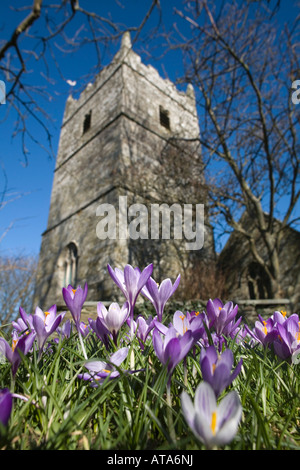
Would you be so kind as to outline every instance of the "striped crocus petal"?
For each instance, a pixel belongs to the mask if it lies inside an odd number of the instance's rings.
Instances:
[[[232,371],[234,359],[233,352],[229,349],[227,349],[220,354],[217,353],[214,346],[210,346],[206,348],[202,348],[200,356],[200,365],[203,379],[211,385],[214,390],[217,398],[225,388],[229,386],[239,373],[242,365],[242,358],[239,362],[235,369]]]
[[[62,288],[62,292],[65,303],[71,313],[77,329],[79,329],[80,322],[81,318],[81,313],[83,305],[87,297],[88,287],[86,282],[83,290],[80,285],[75,289],[70,285],[66,288]]]
[[[161,323],[164,310],[165,304],[174,293],[179,285],[180,279],[180,274],[177,278],[173,285],[169,278],[163,280],[160,285],[151,277],[148,280],[146,284],[142,290],[142,294],[152,302],[156,311],[159,320]]]
[[[82,379],[87,380],[91,382],[92,386],[96,386],[102,384],[104,380],[108,377],[111,379],[118,377],[120,373],[117,369],[127,357],[129,350],[127,347],[123,347],[111,355],[107,362],[98,360],[91,360],[85,363],[86,370],[88,368],[89,373],[78,374],[78,377]],[[123,370],[126,372],[132,373],[136,371],[129,371]]]
[[[176,330],[172,325],[166,332],[166,334],[162,336],[160,331],[155,327],[152,335],[153,343],[154,350],[158,358],[162,364],[167,366],[168,372],[170,375],[174,369],[188,353],[192,347],[194,343],[194,339],[191,331],[189,329],[183,336],[179,336]]]
[[[215,394],[211,386],[205,382],[201,382],[197,388],[195,393],[194,404],[186,392],[182,392],[181,399],[182,411],[187,423],[194,434],[207,448],[211,448],[215,446],[222,446],[232,441],[236,434],[241,417],[242,409],[239,397],[236,391],[231,391],[217,404]]]
[[[137,298],[142,289],[145,285],[152,273],[153,269],[153,264],[149,264],[142,272],[139,268],[134,268],[130,265],[128,263],[125,267],[123,272],[117,268],[115,270],[109,265],[107,265],[108,271],[111,277],[115,283],[122,291],[129,303],[131,308],[131,312],[135,304]]]

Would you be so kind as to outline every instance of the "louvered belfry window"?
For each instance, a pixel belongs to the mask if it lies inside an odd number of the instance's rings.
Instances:
[[[160,124],[167,129],[170,129],[170,123],[169,112],[166,110],[165,110],[161,105],[159,109],[160,115]]]

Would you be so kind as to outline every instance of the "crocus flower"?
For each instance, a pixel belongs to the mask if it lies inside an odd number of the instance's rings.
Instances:
[[[108,349],[109,349],[110,342],[109,338],[113,338],[111,333],[103,323],[100,319],[98,315],[96,319],[96,320],[89,318],[89,325],[91,329],[104,344],[107,350]]]
[[[136,336],[138,339],[141,349],[144,350],[145,345],[146,341],[149,336],[150,333],[153,329],[155,324],[154,320],[151,315],[146,319],[141,315],[139,315],[136,320],[137,321],[133,321],[134,328],[134,332]]]
[[[79,325],[79,329],[81,333],[81,334],[84,338],[87,337],[91,330],[90,331],[90,326],[82,321],[81,321]]]
[[[158,319],[161,323],[165,305],[166,303],[176,290],[179,284],[180,280],[180,276],[179,274],[173,285],[169,278],[163,280],[160,285],[151,277],[148,280],[146,284],[143,288],[141,292],[144,296],[150,300],[154,307],[156,311]]]
[[[231,384],[240,372],[242,364],[242,358],[239,362],[233,372],[232,370],[234,359],[232,351],[230,349],[226,349],[222,354],[218,354],[214,346],[210,346],[207,348],[202,348],[200,355],[200,364],[203,380],[210,384],[218,398],[222,391]]]
[[[67,319],[64,323],[57,327],[56,331],[59,337],[63,339],[64,338],[70,338],[71,333],[72,329],[72,325],[70,319]]]
[[[58,336],[58,337],[53,338],[53,342],[57,344],[58,344],[65,339],[69,339],[71,335],[72,327],[71,321],[68,319],[63,323],[59,324],[61,325],[57,327],[56,332]]]
[[[300,324],[298,314],[294,314],[286,319],[284,323],[277,323],[277,335],[273,343],[275,353],[281,358],[285,360],[291,358],[291,356],[299,351],[300,353]]]
[[[179,335],[183,335],[186,331],[191,330],[193,336],[196,342],[200,339],[205,332],[205,328],[203,322],[203,316],[197,312],[186,312],[186,314],[178,310],[174,313],[173,318],[173,326],[177,331]]]
[[[60,313],[62,314],[57,315],[57,308],[55,304],[48,309],[50,310],[43,312],[40,307],[36,307],[35,312],[33,316],[33,325],[36,335],[38,343],[39,353],[40,358],[47,338],[55,332],[57,328],[60,324],[64,317],[65,312]]]
[[[118,303],[114,302],[109,306],[108,311],[102,302],[98,302],[97,307],[97,312],[99,320],[107,330],[111,332],[115,344],[117,344],[117,337],[120,329],[125,322],[129,314],[129,305],[126,301],[121,308]]]
[[[77,329],[78,331],[80,326],[81,313],[83,305],[87,297],[88,287],[86,282],[83,290],[80,285],[75,289],[70,285],[66,288],[62,288],[62,292],[65,303],[71,313]]]
[[[193,404],[189,395],[184,391],[181,396],[182,411],[188,425],[194,434],[208,449],[216,446],[222,446],[229,443],[235,437],[242,413],[242,408],[239,396],[235,390],[230,392],[217,404],[215,393],[213,389],[208,383],[203,381],[199,385],[196,390]]]
[[[179,336],[175,328],[172,326],[167,330],[165,335],[161,335],[160,331],[156,327],[153,331],[152,338],[154,350],[158,358],[162,364],[167,366],[168,376],[169,374],[169,379],[177,364],[179,364],[186,356],[192,347],[195,342],[191,330],[187,330],[182,336]]]
[[[91,382],[91,386],[95,387],[103,383],[106,378],[113,379],[119,377],[120,373],[117,369],[127,357],[129,351],[130,350],[126,347],[120,349],[111,355],[109,361],[105,362],[106,361],[93,360],[86,362],[85,367],[90,371],[87,373],[79,374],[78,377]],[[124,373],[130,371],[124,370]]]
[[[12,347],[4,338],[0,337],[0,355],[2,354],[11,363],[12,367],[12,374],[14,377],[16,373],[21,362],[22,358],[19,352],[23,355],[27,355],[27,353],[31,350],[36,333],[32,332],[25,334],[20,337],[18,337],[17,333],[14,329],[12,340]]]
[[[213,300],[210,299],[207,303],[206,309],[209,322],[209,328],[214,328],[214,329],[218,335],[223,335],[231,336],[232,334],[237,328],[243,317],[240,317],[236,322],[235,320],[238,310],[238,305],[233,306],[232,301],[228,302],[224,305],[220,299],[217,298]]]
[[[5,388],[1,390],[0,391],[0,422],[3,426],[7,426],[9,419],[11,414],[13,401],[12,396],[12,395],[9,389]]]
[[[267,346],[274,341],[278,334],[277,331],[277,327],[275,326],[274,319],[271,317],[265,320],[259,315],[259,320],[255,322],[254,327],[251,331],[248,326],[245,326],[249,333],[256,341],[260,343],[264,346]]]
[[[59,338],[64,339],[69,339],[71,335],[73,328],[74,323],[69,319],[66,320],[66,321],[59,326],[56,330],[57,333],[59,337],[54,341],[58,342]],[[79,325],[79,328],[81,333],[83,337],[86,337],[91,331],[90,326],[81,321]]]
[[[12,321],[12,325],[14,329],[15,329],[20,333],[22,333],[28,330],[33,330],[33,319],[31,314],[27,314],[25,310],[21,307],[19,307],[19,310],[20,318],[14,321]]]
[[[169,331],[169,328],[175,328],[177,337],[183,336],[187,331],[191,331],[195,344],[205,333],[205,328],[203,324],[203,317],[198,314],[198,312],[188,312],[185,314],[179,310],[174,313],[173,318],[173,322],[167,326],[157,320],[156,316],[153,321],[154,325],[158,331],[164,335]]]
[[[78,334],[81,346],[82,351],[85,359],[87,359],[87,355],[82,338],[80,327],[81,317],[81,313],[83,305],[87,297],[88,289],[87,283],[86,282],[83,290],[79,285],[76,290],[69,284],[67,288],[63,288],[62,291],[63,297],[66,305],[70,311],[74,321]]]
[[[109,274],[117,286],[120,288],[129,304],[131,328],[131,339],[133,336],[133,313],[137,298],[143,288],[151,275],[153,270],[153,264],[150,264],[141,272],[139,268],[134,268],[128,264],[125,266],[124,271],[117,268],[116,267],[114,271],[109,264],[107,266]]]
[[[274,324],[278,324],[278,323],[282,324],[289,318],[286,311],[275,311],[273,315]]]

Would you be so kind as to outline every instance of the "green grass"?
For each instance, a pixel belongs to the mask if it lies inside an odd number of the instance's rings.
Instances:
[[[10,364],[4,361],[0,365],[0,388],[8,387],[15,393],[26,397],[27,401],[15,397],[13,410],[7,429],[1,431],[1,449],[30,450],[34,449],[49,450],[101,449],[110,450],[142,450],[146,449],[165,450],[192,450],[205,449],[204,445],[197,441],[187,425],[181,411],[180,394],[185,389],[192,397],[197,386],[202,380],[199,362],[200,346],[190,352],[185,363],[181,362],[176,368],[171,381],[171,395],[172,407],[167,406],[167,372],[157,359],[150,339],[143,352],[136,338],[130,345],[134,351],[135,369],[143,369],[134,375],[121,372],[130,368],[130,353],[120,368],[121,376],[114,380],[106,380],[100,387],[92,388],[89,383],[78,378],[78,374],[84,372],[84,360],[77,334],[59,344],[51,343],[51,348],[45,351],[39,362],[36,350],[24,357],[13,382]],[[298,449],[300,444],[300,394],[299,365],[282,361],[269,349],[264,350],[260,345],[253,347],[230,340],[229,345],[234,354],[236,364],[243,357],[242,370],[231,386],[220,397],[233,388],[239,393],[243,410],[242,418],[235,439],[224,449],[241,450],[288,450]],[[89,358],[107,359],[109,355],[100,341],[92,334],[83,341]],[[168,417],[171,413],[176,437],[175,444],[171,438]],[[126,341],[126,327],[124,326],[119,337],[119,344],[123,346]]]

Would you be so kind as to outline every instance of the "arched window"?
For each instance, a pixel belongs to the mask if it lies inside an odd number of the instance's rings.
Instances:
[[[69,243],[65,250],[64,256],[63,273],[63,284],[66,288],[70,283],[73,287],[76,284],[77,274],[78,251],[76,246],[75,243],[71,242],[72,243]]]
[[[272,298],[270,281],[268,277],[261,266],[257,262],[253,262],[249,264],[247,276],[248,286],[250,299],[265,299]]]

